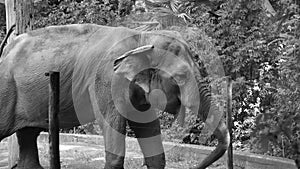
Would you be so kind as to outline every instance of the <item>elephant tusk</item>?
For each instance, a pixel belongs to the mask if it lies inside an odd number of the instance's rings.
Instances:
[[[185,106],[181,106],[179,113],[177,113],[174,117],[174,121],[173,119],[172,124],[177,118],[178,120],[177,121],[182,128],[184,126],[185,116],[187,109]]]
[[[134,55],[140,53],[146,52],[153,49],[154,47],[154,45],[147,45],[139,47],[138,47],[125,53],[119,57],[114,61],[114,71],[116,71],[116,69],[120,66],[118,66],[121,61],[131,55]]]

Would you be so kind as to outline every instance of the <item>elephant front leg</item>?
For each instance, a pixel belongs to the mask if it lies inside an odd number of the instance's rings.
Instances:
[[[105,157],[106,161],[104,169],[124,169],[123,164],[124,166],[125,148],[126,126],[126,122],[125,118],[117,114],[110,114],[103,123],[103,133],[105,144]]]
[[[131,121],[127,121],[130,127],[134,132],[137,138],[143,154],[145,158],[145,165],[146,165],[148,169],[164,169],[166,164],[165,160],[165,156],[162,143],[160,129],[160,125],[159,120],[155,120],[149,123],[139,123]]]
[[[37,144],[37,138],[39,134],[41,131],[41,129],[39,128],[27,127],[29,128],[24,128],[19,130],[16,132],[18,140],[19,148],[19,158],[18,163],[16,169],[43,169],[43,168],[40,164],[39,160]]]

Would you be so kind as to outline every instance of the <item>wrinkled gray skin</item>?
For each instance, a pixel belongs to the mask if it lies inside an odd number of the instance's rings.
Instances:
[[[60,111],[59,116],[61,128],[68,128],[97,119],[101,124],[105,141],[106,155],[105,169],[123,169],[125,150],[121,145],[125,145],[125,137],[117,136],[112,130],[125,134],[126,118],[120,115],[116,109],[111,95],[112,77],[121,82],[130,84],[128,89],[129,99],[123,94],[118,97],[125,105],[131,103],[139,111],[147,110],[149,106],[149,91],[156,89],[162,90],[166,93],[167,103],[165,111],[177,115],[181,110],[180,106],[196,111],[199,103],[197,88],[190,80],[192,75],[187,73],[189,70],[197,74],[198,70],[192,60],[187,46],[177,33],[168,31],[146,32],[139,32],[125,28],[115,28],[88,24],[84,25],[55,26],[33,31],[19,36],[6,47],[0,59],[0,140],[16,132],[20,148],[20,156],[17,167],[19,169],[41,169],[39,161],[36,140],[40,132],[48,129],[48,88],[49,80],[44,74],[49,71],[59,71],[61,75]],[[228,145],[228,134],[223,120],[215,131],[219,144],[215,151],[195,168],[204,169],[224,154]],[[148,123],[140,123],[128,120],[128,123],[138,138],[146,138],[161,134],[158,119]],[[165,157],[162,153],[151,157],[146,156],[145,163],[148,169],[163,169],[165,165]],[[141,50],[131,54],[129,51],[145,45],[155,46],[145,51]],[[147,154],[145,142],[140,141],[140,146],[144,154]],[[150,67],[156,68],[146,70],[136,75],[140,67]],[[161,53],[162,49],[172,54],[168,59]],[[199,109],[200,116],[206,117],[207,110]],[[157,143],[152,147],[162,147],[162,143]],[[163,68],[169,73],[154,70]],[[90,110],[98,111],[95,115]],[[96,109],[92,102],[97,104]],[[87,108],[82,110],[82,105]]]

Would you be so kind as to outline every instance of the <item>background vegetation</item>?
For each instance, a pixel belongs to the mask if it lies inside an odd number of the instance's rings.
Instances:
[[[225,74],[234,80],[233,93],[234,147],[237,149],[250,151],[295,159],[299,164],[300,154],[300,53],[300,12],[299,8],[300,2],[296,0],[255,0],[251,1],[245,0],[200,0],[196,1],[190,0],[166,0],[157,2],[151,1],[111,0],[60,0],[49,3],[42,1],[35,3],[35,28],[44,27],[50,25],[80,23],[94,23],[102,25],[119,26],[125,26],[141,30],[170,29],[179,31],[191,45],[196,61],[203,66],[207,59],[220,57],[225,69]],[[212,145],[199,131],[203,126],[201,121],[190,115],[188,119],[190,123],[185,129],[175,125],[166,134],[171,138],[177,138],[178,131],[187,131],[188,135],[181,141],[189,143]],[[0,4],[0,38],[3,38],[5,30],[5,19],[4,6]],[[91,133],[101,132],[96,124],[89,124],[76,129],[86,129]],[[209,78],[204,69],[200,71],[203,77]],[[168,123],[162,123],[163,127],[168,128]],[[169,116],[161,116],[166,121]]]

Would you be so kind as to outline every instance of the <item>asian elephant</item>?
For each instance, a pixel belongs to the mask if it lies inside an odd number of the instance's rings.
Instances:
[[[137,137],[145,159],[145,165],[150,169],[163,169],[165,165],[165,157],[161,141],[159,122],[153,110],[160,109],[175,115],[182,113],[187,109],[198,112],[200,117],[205,119],[209,110],[211,97],[208,90],[200,85],[195,85],[194,76],[199,74],[197,67],[191,56],[188,45],[177,32],[169,31],[163,31],[141,32],[121,27],[110,27],[91,24],[53,26],[35,30],[18,36],[4,48],[0,63],[0,140],[16,132],[20,148],[18,169],[38,169],[42,168],[39,162],[36,139],[41,130],[48,130],[48,88],[49,80],[44,73],[51,71],[60,71],[60,102],[59,123],[61,128],[68,128],[96,120],[102,125],[105,143],[106,159],[105,169],[122,169],[125,155],[125,136],[126,122],[131,127]],[[220,122],[214,133],[219,141],[217,148],[195,168],[204,169],[223,155],[227,148],[229,136],[224,121]]]

